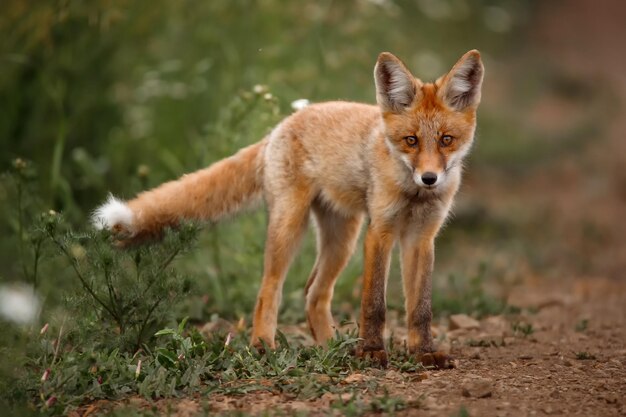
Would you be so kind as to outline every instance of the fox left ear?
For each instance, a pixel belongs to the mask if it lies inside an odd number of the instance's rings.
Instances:
[[[471,50],[462,56],[449,73],[436,82],[439,84],[439,96],[448,106],[457,111],[461,111],[471,107],[476,108],[480,102],[481,96],[481,89],[484,70],[479,51],[475,50]]]
[[[395,113],[401,113],[414,102],[417,92],[417,86],[419,82],[410,72],[400,59],[388,52],[384,52],[379,55],[374,71],[377,101],[383,111]]]

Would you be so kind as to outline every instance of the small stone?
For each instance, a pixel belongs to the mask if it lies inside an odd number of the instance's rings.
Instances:
[[[346,384],[358,383],[363,381],[366,380],[366,376],[357,372],[346,377],[342,382]]]
[[[395,379],[402,379],[403,377],[401,373],[397,371],[393,370],[390,370],[386,373],[385,378],[388,379],[392,380]]]
[[[483,398],[487,398],[492,396],[493,386],[493,380],[486,378],[479,378],[475,379],[467,379],[463,381],[462,388],[462,394],[464,397]]]
[[[476,360],[481,359],[480,350],[481,349],[475,348],[474,349],[470,356],[470,359],[474,359]]]
[[[541,409],[544,413],[549,415],[552,414],[559,414],[560,412],[560,410],[556,408],[551,405],[546,405],[541,408]]]
[[[509,346],[514,345],[517,341],[518,340],[514,337],[508,336],[503,338],[503,343],[505,346]]]
[[[345,392],[340,394],[339,393],[339,397],[342,402],[346,403],[352,399],[354,398],[354,394],[349,392]]]
[[[505,345],[504,339],[502,333],[480,333],[474,340],[481,345],[484,346],[500,347]]]
[[[476,320],[465,314],[456,314],[450,316],[449,321],[449,330],[462,329],[476,329],[480,328],[480,323]]]
[[[444,409],[446,405],[438,400],[431,396],[427,397],[421,401],[421,408],[425,409],[426,410],[439,410]]]

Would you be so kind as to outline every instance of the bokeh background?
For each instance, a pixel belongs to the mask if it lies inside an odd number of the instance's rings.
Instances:
[[[623,101],[626,94],[625,4],[618,0],[594,1],[385,0],[325,1],[234,0],[230,1],[96,0],[88,2],[3,0],[0,15],[0,171],[11,171],[17,158],[28,161],[32,188],[46,209],[60,211],[76,230],[87,228],[89,212],[110,193],[130,199],[137,192],[212,163],[263,137],[278,120],[292,112],[291,102],[303,98],[315,102],[340,99],[374,103],[373,67],[378,53],[389,50],[403,59],[419,78],[432,81],[447,70],[467,49],[481,49],[486,69],[477,140],[452,220],[439,237],[435,278],[435,297],[464,292],[471,281],[502,299],[519,283],[538,282],[566,283],[573,279],[622,279],[626,261],[626,149]],[[266,217],[262,209],[218,225],[206,225],[196,249],[177,260],[177,268],[194,279],[193,293],[176,311],[200,322],[216,316],[249,321],[260,279]],[[0,186],[0,282],[11,283],[23,281],[14,183],[5,178]],[[314,259],[314,236],[310,233],[287,279],[280,322],[300,322],[303,318],[303,286]],[[42,271],[38,290],[43,304],[42,315],[64,308],[65,294],[77,286],[68,268],[52,264]],[[360,248],[339,282],[334,307],[339,317],[349,317],[359,302]],[[403,308],[398,267],[394,267],[390,281],[389,306]]]

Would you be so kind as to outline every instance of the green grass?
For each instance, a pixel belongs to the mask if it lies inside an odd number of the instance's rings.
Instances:
[[[518,335],[522,335],[523,337],[527,337],[533,334],[535,330],[532,324],[523,322],[515,322],[511,324],[511,328],[514,334]]]
[[[68,409],[96,399],[118,399],[136,395],[151,399],[166,397],[176,397],[198,393],[202,395],[243,395],[252,391],[267,391],[302,400],[316,399],[327,393],[333,394],[354,393],[353,400],[334,404],[339,409],[361,413],[367,410],[379,412],[397,411],[409,406],[415,407],[419,404],[407,404],[386,394],[365,403],[356,395],[365,388],[376,392],[379,383],[370,379],[345,385],[340,382],[353,372],[367,370],[373,364],[355,358],[352,353],[359,339],[350,334],[338,335],[325,347],[306,347],[288,340],[284,334],[278,334],[279,346],[275,351],[269,350],[263,355],[250,348],[246,333],[213,336],[209,339],[204,339],[195,328],[188,328],[184,319],[176,328],[166,328],[156,332],[156,342],[153,348],[146,346],[133,354],[115,349],[107,351],[86,346],[70,346],[61,329],[56,339],[62,342],[62,351],[57,351],[51,343],[57,333],[52,331],[41,336],[43,349],[39,351],[40,356],[30,362],[25,372],[28,389],[38,391],[36,403],[42,412],[50,414],[65,413]],[[405,372],[422,371],[423,367],[401,350],[390,351],[390,367]]]

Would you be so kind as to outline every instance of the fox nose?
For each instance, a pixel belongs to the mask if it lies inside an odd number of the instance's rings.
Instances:
[[[424,172],[426,173],[422,174],[421,178],[424,184],[429,185],[434,185],[437,180],[437,174],[436,174],[432,172]]]

